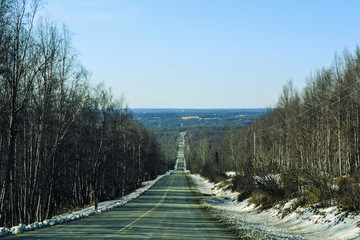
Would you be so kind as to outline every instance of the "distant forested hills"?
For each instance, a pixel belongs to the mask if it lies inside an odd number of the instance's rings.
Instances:
[[[258,117],[271,110],[265,108],[243,109],[170,109],[132,109],[134,116],[142,122],[146,126],[151,128],[160,129],[184,127],[211,126],[227,126],[232,125],[237,126],[250,124],[253,119]]]

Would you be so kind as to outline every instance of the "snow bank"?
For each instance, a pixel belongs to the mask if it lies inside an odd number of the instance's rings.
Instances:
[[[169,171],[163,175],[158,176],[157,178],[151,181],[143,182],[142,187],[127,195],[118,200],[107,201],[105,202],[100,202],[96,211],[93,206],[77,211],[67,214],[56,216],[51,219],[48,219],[41,222],[37,222],[26,225],[22,224],[18,225],[20,226],[15,226],[11,228],[7,228],[1,227],[0,230],[0,236],[8,235],[19,234],[23,232],[30,231],[41,228],[51,226],[68,222],[105,212],[121,206],[137,198],[149,189],[158,181],[165,176],[170,175],[172,171]]]
[[[232,171],[229,171],[225,172],[225,175],[228,177],[235,177],[236,176],[236,172]]]
[[[232,226],[234,230],[244,233],[252,238],[271,239],[330,239],[360,239],[359,230],[357,224],[360,220],[360,215],[349,214],[342,212],[337,207],[332,207],[320,209],[308,208],[299,208],[288,214],[284,214],[291,205],[293,201],[288,203],[283,206],[278,206],[266,211],[261,211],[253,205],[249,205],[249,199],[242,202],[237,201],[237,194],[221,188],[224,184],[218,183],[216,184],[212,183],[198,175],[191,175],[192,181],[197,189],[203,194],[208,197],[204,198],[203,205],[216,215]]]

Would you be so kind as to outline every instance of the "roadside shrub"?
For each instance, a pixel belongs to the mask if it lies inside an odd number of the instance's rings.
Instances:
[[[276,176],[270,175],[266,175],[268,176],[263,176],[257,177],[256,182],[257,189],[258,189],[264,192],[268,195],[275,196],[278,198],[282,199],[284,197],[285,193],[284,189],[281,185]]]
[[[319,204],[322,206],[330,206],[334,199],[335,199],[336,193],[332,186],[332,178],[329,174],[315,170],[311,169],[306,169],[301,172],[302,177],[307,186],[303,192],[304,201],[307,205],[314,204]]]
[[[264,166],[266,167],[257,167],[255,170],[256,177],[254,177],[255,181],[256,188],[264,194],[264,195],[269,196],[271,203],[272,205],[272,201],[279,201],[283,199],[284,199],[285,193],[284,187],[282,185],[280,179],[280,175],[276,174],[269,174],[268,171],[268,167]]]
[[[260,190],[256,190],[258,191],[253,191],[251,195],[250,203],[253,203],[255,206],[260,207],[261,210],[265,210],[270,208],[274,206],[278,201],[280,199],[278,199],[274,196]]]
[[[299,207],[305,207],[317,205],[318,207],[323,206],[329,205],[330,204],[325,204],[330,202],[330,200],[323,201],[322,192],[319,188],[311,187],[310,186],[305,189],[307,190],[302,191],[302,193],[298,195],[295,202],[292,204],[291,208],[294,210],[298,208]]]
[[[252,191],[242,191],[238,196],[237,200],[240,202],[241,202],[249,198],[250,196],[251,198]]]
[[[287,199],[291,199],[299,196],[306,185],[306,182],[302,179],[299,176],[295,171],[287,171],[289,172],[282,173],[280,176],[280,183],[284,190],[284,198]]]
[[[239,174],[232,178],[232,191],[234,191],[239,192],[238,199],[239,202],[243,201],[248,198],[251,197],[252,192],[256,189],[254,178],[250,175],[246,174],[242,175]]]
[[[321,203],[321,190],[317,188],[313,187],[309,189],[308,189],[305,191],[304,191],[302,199],[303,206],[307,206],[319,203],[320,201]]]
[[[360,191],[359,178],[357,177],[345,177],[340,179],[338,186],[337,197],[336,196],[337,203],[339,207],[346,211],[356,212],[360,213]]]
[[[232,189],[233,191],[244,192],[252,192],[255,188],[255,184],[253,176],[246,174],[237,174],[232,180]]]
[[[250,169],[252,170],[247,169],[247,173],[237,175],[233,178],[232,183],[232,190],[240,193],[238,197],[238,201],[242,201],[250,197],[252,198],[252,202],[256,205],[260,205],[265,208],[273,206],[275,202],[282,200],[284,196],[284,190],[279,181],[279,175],[272,174],[268,174],[267,168],[263,168],[258,166]]]

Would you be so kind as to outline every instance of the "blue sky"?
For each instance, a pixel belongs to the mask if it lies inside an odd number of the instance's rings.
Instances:
[[[276,103],[283,86],[289,79],[293,80],[295,86],[300,90],[304,87],[308,76],[321,68],[330,66],[334,59],[335,53],[341,54],[346,48],[352,53],[360,41],[360,1],[350,0],[343,1],[328,0],[324,1],[304,0],[300,1],[290,0],[276,1],[264,0],[102,0],[47,0],[45,9],[52,20],[59,24],[66,24],[72,33],[73,46],[80,52],[80,60],[92,74],[93,83],[103,82],[112,89],[114,96],[124,95],[130,108],[240,108],[271,107]]]

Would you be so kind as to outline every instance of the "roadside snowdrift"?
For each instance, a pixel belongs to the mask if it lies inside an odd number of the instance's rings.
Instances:
[[[344,213],[335,207],[321,209],[305,208],[299,208],[294,212],[288,214],[284,214],[291,204],[290,202],[281,207],[281,205],[266,211],[260,211],[253,205],[249,205],[249,199],[242,202],[237,201],[237,194],[228,190],[224,190],[224,184],[220,183],[214,184],[198,175],[190,175],[192,181],[196,188],[203,194],[207,196],[202,204],[214,214],[222,219],[233,227],[235,231],[244,232],[251,238],[274,239],[360,239],[359,230],[357,224],[360,220],[360,216],[358,215]]]

